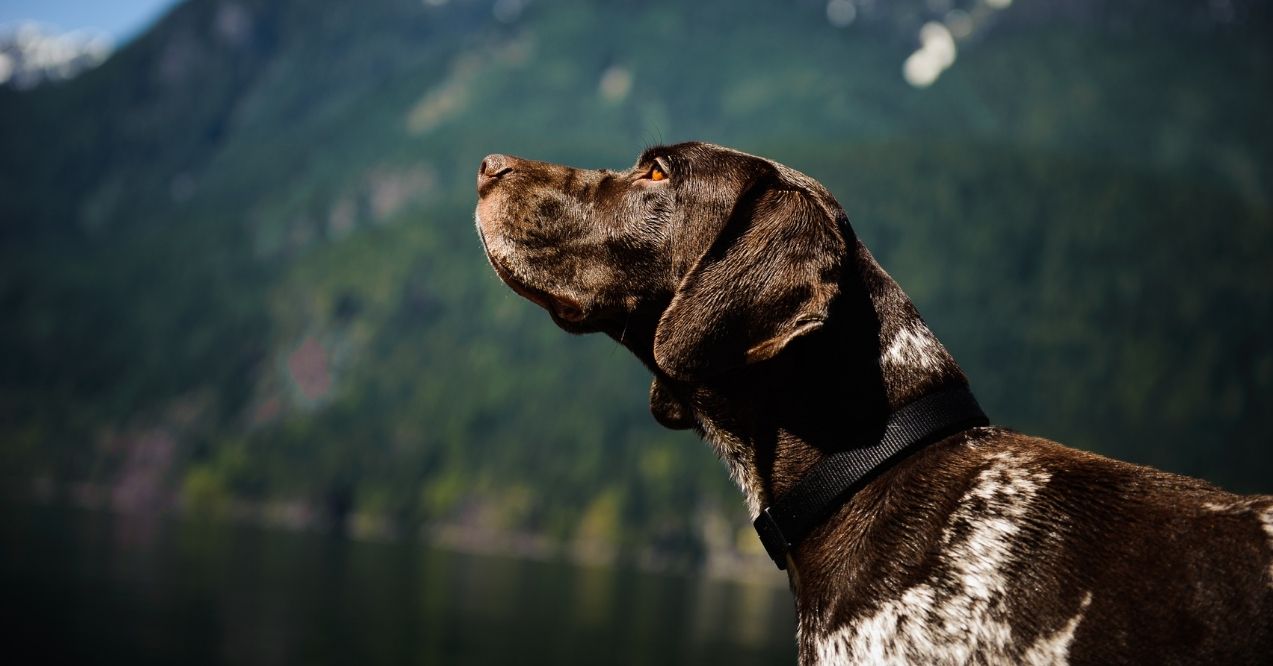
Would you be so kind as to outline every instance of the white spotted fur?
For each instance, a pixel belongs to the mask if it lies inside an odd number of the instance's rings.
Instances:
[[[1273,505],[1266,507],[1260,515],[1260,521],[1269,543],[1270,552],[1273,552]],[[1273,588],[1273,556],[1268,569],[1269,586]]]
[[[1267,538],[1270,555],[1270,563],[1267,570],[1269,587],[1273,587],[1273,503],[1269,503],[1266,498],[1252,498],[1250,499],[1242,499],[1236,502],[1226,504],[1211,502],[1204,503],[1203,508],[1212,512],[1228,514],[1247,514],[1253,516],[1260,524]]]
[[[1006,622],[1009,581],[1006,566],[1026,554],[1015,552],[1014,544],[1037,491],[1049,481],[1049,473],[1028,469],[1008,453],[993,455],[991,465],[978,476],[976,484],[962,500],[942,536],[943,562],[932,579],[906,590],[901,597],[881,603],[873,612],[850,625],[834,629],[818,640],[814,663],[823,666],[860,663],[873,664],[963,664],[975,658],[1008,663],[1055,664],[1067,661],[1069,646],[1091,600],[1090,591],[1073,617],[1052,633],[1040,637],[1022,653],[1010,626]],[[825,633],[819,618],[808,618],[809,626],[800,628],[811,634]]]
[[[927,370],[938,368],[942,361],[941,346],[928,327],[918,321],[911,325],[898,330],[888,345],[883,357],[885,364],[898,368],[905,367]]]
[[[1064,626],[1050,636],[1039,638],[1022,657],[1021,663],[1035,665],[1055,664],[1067,661],[1069,646],[1073,640],[1075,632],[1085,615],[1087,609],[1090,605],[1092,600],[1092,594],[1089,590],[1085,595],[1078,610]]]

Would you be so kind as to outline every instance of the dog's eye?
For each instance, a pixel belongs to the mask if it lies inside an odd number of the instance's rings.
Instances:
[[[646,175],[647,178],[653,181],[659,181],[667,179],[667,174],[658,164],[654,164],[650,168]]]

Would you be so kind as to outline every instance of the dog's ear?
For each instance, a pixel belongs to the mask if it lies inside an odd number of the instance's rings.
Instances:
[[[651,412],[657,421],[666,428],[680,430],[692,428],[696,423],[693,413],[688,405],[667,385],[666,381],[656,376],[651,383],[649,399]]]
[[[783,184],[774,176],[752,184],[736,202],[733,210],[714,242],[685,275],[658,325],[654,345],[655,363],[671,378],[682,381],[698,381],[715,374],[774,357],[794,339],[822,328],[837,292],[839,274],[846,242],[835,218],[808,193]]]

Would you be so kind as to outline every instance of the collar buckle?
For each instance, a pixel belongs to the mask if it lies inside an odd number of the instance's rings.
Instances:
[[[784,534],[778,522],[771,513],[772,507],[765,507],[759,514],[753,523],[755,529],[767,553],[779,570],[785,570],[788,551],[793,545]]]

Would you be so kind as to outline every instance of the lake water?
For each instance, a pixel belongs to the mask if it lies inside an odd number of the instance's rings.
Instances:
[[[380,544],[241,526],[127,519],[105,513],[5,507],[0,532],[0,617],[8,663],[243,664],[794,664],[794,620],[789,592],[782,586],[734,583],[626,570],[461,554],[412,543]]]

